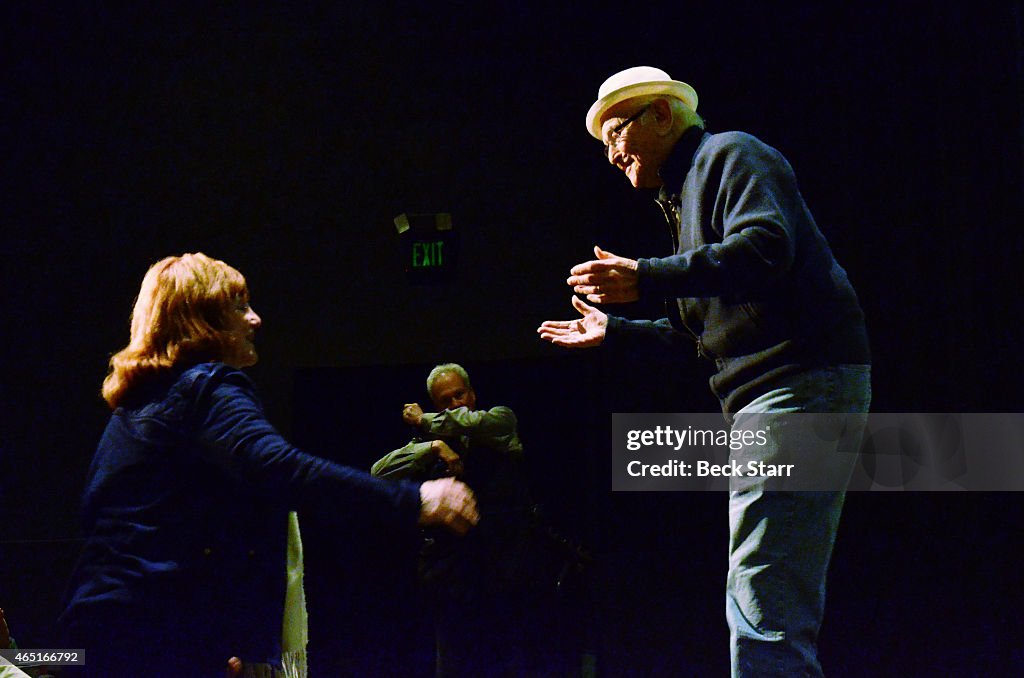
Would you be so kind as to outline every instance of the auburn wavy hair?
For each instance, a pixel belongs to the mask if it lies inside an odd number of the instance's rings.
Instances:
[[[165,258],[152,265],[145,276],[132,313],[130,342],[127,347],[113,355],[109,362],[109,372],[103,383],[102,396],[112,409],[123,403],[138,387],[173,370],[208,361],[222,359],[231,353],[233,339],[225,330],[229,316],[239,304],[248,303],[248,293],[244,276],[227,264],[198,252]]]

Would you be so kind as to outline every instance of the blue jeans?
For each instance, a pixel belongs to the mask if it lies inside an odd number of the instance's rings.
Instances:
[[[730,538],[726,614],[730,630],[732,677],[745,678],[824,676],[817,658],[817,637],[824,613],[826,573],[846,492],[840,491],[799,492],[767,489],[761,484],[730,492],[729,507]],[[775,389],[755,399],[736,414],[757,414],[761,422],[775,415],[798,412],[825,413],[866,413],[870,403],[870,367],[866,365],[842,365],[808,371],[790,378]],[[799,445],[803,454],[841,455],[853,467],[863,431],[863,418],[853,417],[855,423],[834,440],[799,433],[783,425],[776,428],[784,433],[769,433],[767,457],[771,457],[773,448],[782,456],[787,446]],[[764,446],[756,450],[759,457],[766,456]]]

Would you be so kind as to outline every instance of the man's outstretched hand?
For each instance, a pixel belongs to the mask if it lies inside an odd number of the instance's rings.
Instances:
[[[553,344],[569,348],[587,348],[600,345],[604,340],[609,316],[573,295],[572,304],[583,317],[574,320],[556,321],[544,321],[537,330],[541,338]]]
[[[585,295],[588,300],[595,303],[623,303],[637,301],[639,296],[638,262],[603,250],[598,246],[594,246],[594,251],[597,258],[574,266],[567,282],[577,294]]]

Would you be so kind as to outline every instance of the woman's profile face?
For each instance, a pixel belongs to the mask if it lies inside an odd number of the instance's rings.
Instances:
[[[231,338],[229,345],[231,354],[224,356],[223,362],[238,369],[256,364],[258,357],[254,342],[255,331],[261,326],[261,320],[246,300],[239,299],[229,311],[227,325],[225,331]]]

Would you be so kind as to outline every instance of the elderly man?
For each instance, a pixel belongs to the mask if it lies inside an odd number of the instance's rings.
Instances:
[[[800,194],[792,168],[779,152],[745,132],[708,133],[698,113],[695,89],[656,68],[634,66],[606,79],[586,117],[587,132],[605,144],[606,160],[624,173],[634,188],[655,190],[673,239],[674,255],[630,260],[595,247],[596,258],[573,267],[568,282],[575,292],[598,304],[635,301],[644,294],[668,298],[669,317],[658,321],[632,321],[610,316],[574,296],[572,302],[581,316],[577,320],[544,322],[537,330],[543,339],[564,347],[618,346],[627,349],[649,340],[672,346],[694,342],[698,356],[714,361],[718,371],[709,381],[729,422],[747,413],[770,417],[793,412],[866,413],[870,399],[870,357],[863,316],[855,293]],[[758,483],[729,492],[730,543],[726,614],[731,634],[733,676],[821,676],[815,645],[824,607],[826,573],[844,497],[843,490],[812,492],[773,491]],[[851,463],[863,429],[863,418],[858,416],[844,434],[830,441],[797,432],[784,439],[771,428],[767,449],[778,456],[798,447],[801,454],[830,455],[840,464]]]
[[[402,420],[416,430],[414,441],[380,459],[372,466],[371,473],[382,478],[423,480],[447,476],[457,477],[473,488],[482,520],[467,538],[453,539],[437,530],[426,532],[420,563],[420,579],[433,605],[437,650],[437,676],[521,675],[527,670],[526,627],[538,621],[529,619],[532,588],[527,535],[532,504],[520,465],[523,453],[514,412],[506,406],[478,410],[476,394],[465,369],[455,363],[437,365],[427,377],[427,389],[436,412],[425,412],[417,402],[403,405]]]

